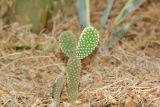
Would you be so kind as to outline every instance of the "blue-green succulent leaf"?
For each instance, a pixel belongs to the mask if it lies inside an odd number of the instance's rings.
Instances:
[[[89,0],[77,0],[76,4],[77,10],[81,25],[85,28],[86,27],[90,26],[90,11],[89,4]]]
[[[100,30],[101,31],[102,31],[104,26],[105,26],[108,21],[109,15],[111,10],[113,6],[114,0],[108,0],[106,7],[104,11],[104,13],[101,19]]]

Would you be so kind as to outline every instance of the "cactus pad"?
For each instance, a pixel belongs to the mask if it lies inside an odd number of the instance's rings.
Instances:
[[[84,29],[82,33],[81,32],[80,40],[77,47],[76,54],[78,58],[82,59],[87,56],[94,50],[98,43],[99,39],[99,35],[96,29],[92,27],[88,27]]]
[[[63,32],[60,36],[60,45],[63,52],[69,57],[75,57],[76,55],[76,51],[77,39],[73,33],[68,31]]]
[[[75,57],[76,58],[70,58],[68,61],[67,65],[68,79],[68,97],[69,101],[73,101],[77,99],[78,93],[78,88],[80,75],[81,67],[81,63],[80,59],[79,59]]]

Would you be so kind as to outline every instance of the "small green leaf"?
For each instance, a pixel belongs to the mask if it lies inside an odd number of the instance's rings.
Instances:
[[[80,75],[81,67],[81,60],[75,57],[76,58],[70,58],[68,61],[67,65],[68,79],[68,97],[69,101],[73,101],[77,99],[78,95],[78,88]]]
[[[82,59],[87,56],[94,50],[98,43],[99,39],[99,35],[96,29],[92,27],[88,27],[84,29],[80,36],[80,40],[78,44],[76,54],[78,58]]]
[[[60,36],[60,46],[63,52],[69,57],[75,57],[76,55],[76,51],[77,39],[75,35],[71,32],[67,31],[63,32]]]

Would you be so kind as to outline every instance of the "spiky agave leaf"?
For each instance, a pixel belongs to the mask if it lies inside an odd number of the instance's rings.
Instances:
[[[81,59],[82,59],[87,56],[94,50],[98,43],[99,39],[99,35],[97,31],[94,27],[86,27],[83,31],[80,36],[80,40],[79,40],[76,52],[77,57]]]
[[[104,11],[102,18],[101,18],[100,31],[103,31],[106,24],[107,24],[110,13],[113,6],[114,0],[108,0],[107,2],[106,9]]]
[[[135,7],[137,7],[143,2],[145,1],[143,0],[128,0],[128,1],[122,9],[119,14],[115,19],[113,23],[114,25],[118,25],[126,16],[134,10],[137,8]]]
[[[81,24],[84,28],[90,26],[90,7],[89,9],[90,6],[89,5],[90,1],[88,0],[77,0],[76,3],[77,11],[80,21]]]
[[[81,67],[81,60],[80,59],[75,57],[76,58],[70,58],[68,61],[67,65],[68,79],[68,97],[69,101],[73,101],[77,99],[78,93],[78,88],[80,75]]]
[[[76,55],[76,51],[77,39],[75,35],[71,32],[67,31],[63,32],[60,36],[60,46],[62,50],[64,53],[65,54],[69,57],[75,57]]]
[[[129,22],[122,26],[121,25],[121,29],[120,27],[117,31],[112,34],[111,38],[107,39],[104,44],[102,48],[101,47],[100,51],[102,54],[106,54],[111,46],[115,44],[121,40],[125,35],[125,33],[126,33],[131,29],[133,25],[136,21],[137,20],[132,20],[134,21]]]

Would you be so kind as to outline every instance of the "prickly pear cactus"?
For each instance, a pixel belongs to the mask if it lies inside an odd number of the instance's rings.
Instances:
[[[66,56],[71,57],[75,57],[76,53],[77,38],[75,36],[72,32],[67,31],[63,32],[60,36],[60,44],[61,50],[62,50],[65,55],[66,53]]]
[[[51,0],[15,0],[14,12],[15,20],[21,24],[32,24],[32,31],[37,33],[41,31],[39,30],[42,30],[47,23],[49,12],[50,8],[51,10],[51,5],[53,1]]]
[[[68,97],[69,101],[73,101],[77,99],[78,95],[78,88],[80,75],[81,65],[81,59],[89,55],[95,48],[98,43],[99,37],[98,33],[95,28],[91,27],[86,27],[81,34],[80,39],[80,40],[77,44],[77,40],[74,34],[70,32],[63,32],[60,37],[60,45],[62,50],[69,58],[67,65],[68,81]]]
[[[77,99],[78,93],[78,89],[80,74],[81,67],[81,63],[80,59],[76,58],[70,58],[68,61],[67,65],[68,77],[68,97],[69,101],[75,101],[73,100]]]
[[[99,39],[99,35],[96,29],[92,27],[89,27],[85,28],[81,34],[80,39],[80,40],[77,47],[76,54],[78,58],[82,59],[89,55],[94,50],[98,43]]]

